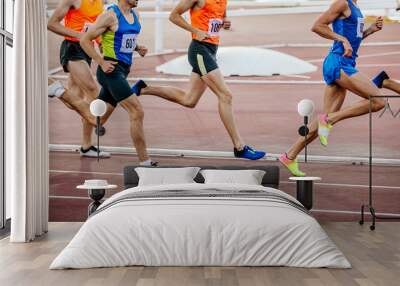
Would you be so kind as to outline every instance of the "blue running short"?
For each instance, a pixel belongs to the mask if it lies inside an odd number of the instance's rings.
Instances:
[[[336,80],[340,78],[340,71],[343,70],[349,77],[359,72],[356,67],[356,63],[355,59],[351,58],[347,58],[335,53],[330,53],[325,59],[323,65],[323,75],[325,82],[329,85],[333,84]]]

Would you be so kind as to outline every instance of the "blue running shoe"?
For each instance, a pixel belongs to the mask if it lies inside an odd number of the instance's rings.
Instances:
[[[243,158],[251,160],[258,160],[266,156],[266,152],[261,151],[257,151],[252,148],[249,146],[245,145],[242,150],[236,150],[238,149],[234,148],[234,154],[236,158]]]
[[[132,93],[138,95],[136,96],[140,96],[141,92],[142,89],[147,87],[147,84],[142,80],[137,81],[134,85],[133,85],[131,89]]]
[[[384,79],[385,80],[389,79],[389,77],[385,71],[383,71],[380,73],[372,80],[375,85],[379,88],[382,88],[383,86]]]

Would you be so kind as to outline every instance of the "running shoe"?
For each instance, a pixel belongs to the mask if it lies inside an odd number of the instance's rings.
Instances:
[[[328,144],[328,137],[331,130],[333,126],[329,123],[327,119],[327,115],[321,115],[319,116],[318,127],[318,133],[321,145],[322,144],[325,148]]]
[[[131,90],[133,94],[136,94],[136,96],[140,96],[141,95],[141,91],[142,89],[147,87],[147,84],[142,80],[137,81],[132,87]]]
[[[245,145],[242,150],[236,150],[238,149],[234,148],[234,156],[237,158],[243,158],[251,160],[258,160],[262,158],[266,155],[266,152],[261,151],[257,151],[252,148],[249,146]]]
[[[64,94],[65,90],[64,86],[63,85],[60,81],[56,81],[49,85],[48,88],[48,97],[53,98],[53,97],[57,97],[59,98]]]
[[[382,88],[383,86],[384,79],[385,80],[389,79],[389,77],[385,71],[380,72],[373,80],[372,79],[373,83],[379,88]]]
[[[287,153],[283,154],[279,157],[279,161],[288,169],[293,176],[300,177],[304,177],[306,174],[303,172],[299,170],[298,162],[297,159],[292,160],[288,158]]]
[[[92,146],[90,148],[85,150],[81,147],[80,149],[80,153],[81,157],[84,157],[97,158],[98,155],[97,152],[98,149],[96,147]],[[107,152],[100,150],[99,155],[100,158],[110,158],[111,156],[111,154]]]

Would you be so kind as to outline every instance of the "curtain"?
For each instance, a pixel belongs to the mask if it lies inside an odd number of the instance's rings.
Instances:
[[[49,190],[48,165],[48,119],[47,84],[47,37],[45,0],[19,0],[15,2],[14,33],[14,45],[13,52],[14,62],[12,94],[6,97],[6,151],[6,187],[11,189],[11,242],[29,242],[46,232],[48,228],[48,194]]]

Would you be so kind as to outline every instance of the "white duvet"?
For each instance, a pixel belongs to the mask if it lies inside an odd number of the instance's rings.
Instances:
[[[298,203],[294,198],[278,190],[261,186],[218,184],[186,184],[132,188],[119,193],[105,201],[99,209],[104,209],[87,220],[74,238],[52,263],[49,269],[109,267],[140,265],[149,266],[276,266],[311,267],[350,268],[350,264],[313,217],[295,207],[287,204],[255,198],[199,198],[195,197],[175,198],[157,198],[121,201],[116,203],[121,198],[135,192],[179,190],[202,191],[213,189],[220,191],[261,190],[273,195],[279,195]]]

